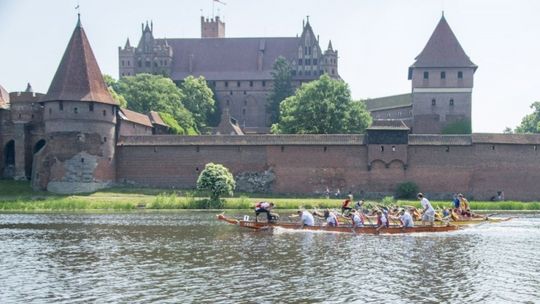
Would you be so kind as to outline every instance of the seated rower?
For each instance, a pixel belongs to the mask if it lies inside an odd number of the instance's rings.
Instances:
[[[354,206],[354,209],[358,211],[362,211],[363,206],[364,204],[364,200],[360,200],[356,202]]]
[[[327,226],[336,227],[339,225],[338,219],[335,213],[330,211],[328,209],[324,211],[324,218],[326,219],[327,225]]]
[[[313,226],[315,225],[315,221],[313,215],[309,212],[305,210],[298,210],[297,213],[300,218],[300,223],[301,227],[308,226]]]
[[[402,227],[406,228],[410,228],[414,227],[414,223],[413,219],[411,215],[407,209],[405,209],[401,211],[400,215],[400,219]]]
[[[364,222],[360,212],[355,212],[354,210],[349,213],[349,217],[351,218],[353,228],[360,227],[364,227]]]
[[[274,209],[274,203],[268,202],[260,202],[256,204],[255,209],[255,220],[257,223],[258,217],[258,215],[261,213],[266,213],[267,215],[267,221],[270,222],[272,221],[272,216],[271,211],[273,207]]]
[[[377,229],[375,230],[379,231],[382,227],[387,228],[389,227],[389,223],[388,219],[385,214],[381,211],[377,211]]]

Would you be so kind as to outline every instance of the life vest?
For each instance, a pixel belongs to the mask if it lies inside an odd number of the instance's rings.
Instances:
[[[350,199],[346,199],[342,204],[342,208],[349,208],[349,206],[351,202],[351,201]]]

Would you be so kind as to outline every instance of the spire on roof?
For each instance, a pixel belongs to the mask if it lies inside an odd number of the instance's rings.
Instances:
[[[329,51],[333,51],[333,48],[331,40],[329,40],[329,42],[327,50]]]
[[[72,101],[90,101],[115,105],[118,104],[111,96],[103,79],[103,77],[84,30],[80,25],[80,19],[76,26],[48,91],[43,101],[55,101],[59,100]]]
[[[468,57],[448,24],[443,14],[431,37],[422,51],[416,58],[415,63],[410,67],[470,67],[476,69],[477,67]]]
[[[128,37],[124,48],[130,48],[131,47],[129,37]]]
[[[28,81],[25,91],[26,92],[30,93],[33,92],[33,89],[30,83]]]

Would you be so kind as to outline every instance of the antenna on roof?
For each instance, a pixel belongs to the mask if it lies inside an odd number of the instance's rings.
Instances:
[[[81,27],[79,26],[81,26],[80,15],[80,5],[78,0],[77,2],[77,6],[76,4],[75,8],[77,11],[78,19],[77,26]]]

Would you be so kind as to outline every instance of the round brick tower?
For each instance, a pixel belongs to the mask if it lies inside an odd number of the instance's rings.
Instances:
[[[32,183],[34,188],[59,193],[72,193],[91,192],[111,185],[116,179],[115,156],[116,130],[116,113],[118,109],[118,105],[109,92],[79,19],[47,94],[42,100],[44,107],[43,113],[45,126],[46,144],[35,156],[34,163],[36,164],[32,173]]]

